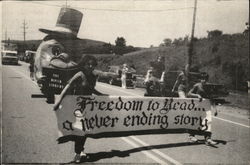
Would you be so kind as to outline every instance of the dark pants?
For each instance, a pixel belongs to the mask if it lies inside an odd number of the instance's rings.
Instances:
[[[84,145],[86,141],[86,137],[82,136],[78,136],[77,138],[76,136],[75,143],[75,152],[76,154],[80,154],[84,149]]]

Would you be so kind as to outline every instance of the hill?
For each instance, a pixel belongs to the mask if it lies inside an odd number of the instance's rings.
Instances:
[[[105,44],[106,44],[105,42],[93,40],[87,39],[79,39],[77,44],[75,45],[81,45],[83,49],[89,49],[93,48],[94,49],[99,48],[99,49]],[[26,49],[29,50],[36,50],[42,41],[43,40],[27,40],[26,43]],[[24,41],[18,40],[11,40],[9,41],[3,41],[4,43],[8,43],[8,42],[12,44],[16,44],[19,50],[19,51],[23,51],[23,49]]]
[[[113,52],[114,52],[117,54],[122,54],[138,50],[142,49],[138,47],[128,46],[121,47],[114,45],[109,44],[111,43],[106,43],[106,42],[88,39],[83,39],[77,38],[72,45],[72,49],[76,49],[81,51],[81,53],[86,54],[86,53],[95,54],[109,54]],[[7,47],[9,46],[7,49],[13,49],[12,46],[10,47],[10,45],[17,45],[16,46],[15,50],[16,50],[20,53],[25,52],[25,50],[31,50],[36,51],[42,40],[26,40],[25,44],[24,46],[24,41],[17,40],[13,40],[5,41],[4,39],[3,43],[6,43]]]
[[[241,34],[237,34],[229,35],[225,34],[217,37],[197,39],[194,45],[194,52],[193,63],[199,66],[200,71],[204,71],[208,73],[210,77],[210,82],[222,84],[225,84],[229,89],[246,90],[246,81],[250,79],[249,74],[249,37],[245,35]],[[98,56],[99,64],[101,69],[105,70],[110,65],[120,65],[124,63],[135,66],[138,73],[145,75],[150,62],[151,61],[155,60],[158,55],[165,57],[166,71],[175,70],[179,70],[183,69],[186,63],[187,59],[187,52],[188,48],[187,44],[173,45],[167,47],[163,46],[161,47],[144,49],[134,52],[126,54],[122,56],[113,55],[105,56]]]

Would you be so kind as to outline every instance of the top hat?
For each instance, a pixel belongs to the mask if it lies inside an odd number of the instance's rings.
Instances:
[[[83,15],[80,11],[70,8],[61,8],[57,21],[56,25],[57,26],[52,29],[44,29],[40,28],[39,30],[42,32],[49,34],[63,34],[70,37],[77,37],[78,32],[80,27]]]

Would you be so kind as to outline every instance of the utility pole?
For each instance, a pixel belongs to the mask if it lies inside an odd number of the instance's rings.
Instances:
[[[197,0],[194,0],[194,5],[193,20],[192,27],[191,36],[190,43],[188,51],[188,61],[189,67],[191,67],[193,60],[192,62],[193,52],[193,48],[194,36],[195,24],[196,16],[197,4]]]
[[[24,19],[23,25],[22,29],[23,28],[24,42],[25,44],[26,40],[26,30],[28,27],[27,28],[27,24]]]
[[[5,41],[7,41],[7,28],[5,31]]]
[[[24,50],[26,46],[26,30],[28,27],[27,28],[27,23],[25,21],[24,19],[23,25],[22,29],[23,28],[24,44]]]
[[[189,46],[188,51],[188,63],[187,61],[188,67],[186,68],[187,80],[187,89],[189,88],[190,80],[190,69],[192,65],[193,51],[194,36],[195,24],[196,16],[197,4],[197,0],[194,0],[194,6],[193,19],[192,26],[191,37]]]

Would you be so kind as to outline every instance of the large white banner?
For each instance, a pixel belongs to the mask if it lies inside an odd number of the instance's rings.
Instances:
[[[209,100],[169,98],[165,97],[139,97],[121,96],[123,97],[115,96],[84,96],[68,95],[63,100],[60,109],[55,110],[58,122],[58,127],[63,135],[77,135],[100,138],[102,137],[134,135],[145,134],[168,133],[185,133],[189,131],[199,134],[203,134],[211,130],[211,106]]]

